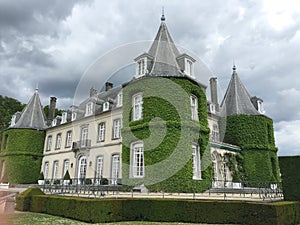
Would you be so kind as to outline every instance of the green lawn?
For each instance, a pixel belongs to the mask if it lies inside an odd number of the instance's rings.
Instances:
[[[78,221],[50,215],[37,213],[16,213],[12,214],[7,214],[0,216],[0,225],[87,225],[90,223],[86,223]],[[172,223],[152,222],[118,222],[114,223],[105,223],[105,225],[162,225],[160,224],[167,225],[179,225],[177,224],[186,225],[195,225],[197,224],[185,223]],[[104,223],[96,223],[99,225],[101,224],[104,225]],[[5,219],[1,218],[5,215]],[[3,222],[6,221],[6,223]]]

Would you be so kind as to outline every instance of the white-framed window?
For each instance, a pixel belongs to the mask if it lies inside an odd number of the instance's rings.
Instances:
[[[138,93],[138,94],[133,95],[132,99],[133,113],[132,112],[133,117],[133,121],[139,120],[142,119],[143,115],[143,102],[142,93]]]
[[[115,106],[119,107],[122,106],[123,96],[122,91],[118,93],[117,98],[117,105]]]
[[[76,120],[77,114],[76,112],[72,112],[71,121],[72,121]]]
[[[104,160],[103,156],[98,156],[96,159],[96,169],[95,173],[96,183],[99,184],[100,184],[100,181],[103,176],[103,165],[104,161],[103,158]]]
[[[86,105],[86,111],[85,116],[89,116],[93,114],[93,102],[88,102]]]
[[[61,123],[62,124],[67,122],[67,117],[68,113],[67,112],[63,112],[62,114],[62,118]]]
[[[105,102],[104,104],[103,102],[103,112],[110,110],[109,109],[109,102]]]
[[[193,179],[201,179],[201,169],[200,152],[199,145],[195,143],[193,143],[192,148],[192,161],[193,175]]]
[[[54,161],[53,164],[53,168],[52,179],[57,179],[58,177],[58,161]]]
[[[52,135],[49,135],[47,138],[46,151],[50,151],[52,146]]]
[[[264,114],[265,113],[263,105],[263,101],[261,100],[257,100],[257,104],[258,110],[259,113]]]
[[[67,160],[64,160],[63,166],[63,170],[62,177],[64,177],[66,173],[69,169],[69,165],[70,163],[69,159],[65,159]]]
[[[86,156],[81,156],[78,161],[78,172],[79,184],[84,184],[84,181],[86,176],[87,160]]]
[[[98,142],[104,142],[105,140],[105,122],[102,122],[98,124]]]
[[[44,175],[44,179],[48,179],[49,171],[49,162],[45,162],[44,167],[44,173],[43,171]]]
[[[132,143],[131,148],[131,176],[134,178],[140,178],[144,177],[144,149],[143,142],[141,141],[137,141],[139,142]]]
[[[66,137],[66,145],[67,149],[69,147],[71,147],[72,143],[72,132],[70,129],[68,132],[67,130]]]
[[[147,59],[145,58],[143,58],[137,61],[136,73],[136,76],[139,77],[145,75],[147,70]]]
[[[62,134],[60,133],[58,133],[56,137],[56,142],[55,149],[60,149],[61,148]]]
[[[185,74],[186,74],[190,76],[193,76],[193,62],[191,60],[187,59],[185,59],[185,72],[184,70]]]
[[[88,127],[83,127],[81,130],[81,142],[80,146],[83,147],[87,147],[88,143]]]
[[[219,141],[219,128],[217,124],[213,124],[213,127],[211,133],[211,137],[213,141]]]
[[[119,178],[120,174],[120,156],[119,154],[115,154],[113,155],[112,156],[112,164],[111,169],[112,167],[111,176],[112,180],[111,181],[112,184],[117,184],[117,179]]]
[[[10,126],[10,127],[15,125],[16,123],[16,115],[14,114],[11,119]]]
[[[191,119],[194,120],[198,120],[198,98],[196,96],[192,95],[190,97],[191,113]]]
[[[121,119],[116,119],[114,120],[113,121],[113,134],[112,139],[117,139],[121,138]]]
[[[55,119],[57,118],[53,119],[52,124],[52,126],[56,126],[57,124],[57,119]]]

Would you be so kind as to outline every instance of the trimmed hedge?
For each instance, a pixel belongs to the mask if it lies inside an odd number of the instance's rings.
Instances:
[[[284,197],[285,200],[300,201],[300,175],[299,170],[300,160],[300,156],[281,156],[283,157],[279,157],[279,161],[281,173],[282,185],[283,189]]]
[[[45,195],[41,190],[40,188],[35,187],[31,187],[16,196],[16,209],[20,211],[30,211],[32,200],[32,196],[39,195]]]
[[[223,224],[221,223],[268,225],[281,224],[279,225],[296,224],[300,222],[300,202],[287,202],[265,203],[249,202],[227,201],[193,200],[165,199],[93,199],[69,197],[64,197],[40,195],[36,195],[31,197],[30,211],[34,212],[45,213],[74,219],[92,223],[114,222],[123,221],[145,221],[168,222],[210,223],[214,223]],[[17,208],[23,208],[19,206],[20,202],[17,200]]]

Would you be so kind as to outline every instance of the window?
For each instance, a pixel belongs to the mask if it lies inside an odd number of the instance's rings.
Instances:
[[[52,180],[53,179],[57,179],[58,178],[57,174],[58,176],[58,161],[54,161],[53,166]]]
[[[113,184],[117,184],[117,179],[119,178],[120,170],[120,155],[118,154],[114,154],[116,155],[112,155],[112,164],[111,169],[112,167],[111,176],[112,180],[111,183]]]
[[[101,122],[100,124],[99,122],[98,129],[98,142],[104,142],[105,140],[105,122]]]
[[[188,75],[193,76],[193,62],[191,60],[185,59],[185,73]]]
[[[191,97],[190,95],[191,112],[191,119],[194,120],[198,120],[198,98],[196,96],[192,95]]]
[[[62,118],[61,123],[62,124],[67,122],[67,115],[68,113],[67,112],[63,112],[62,114]]]
[[[87,102],[86,108],[86,112],[85,116],[89,116],[93,114],[93,102],[89,102],[88,104]]]
[[[88,129],[89,128],[85,127],[81,129],[81,139],[80,146],[83,147],[87,147],[88,145]]]
[[[143,58],[137,61],[136,76],[138,77],[144,75],[145,75],[147,70],[146,69],[147,67],[146,58]]]
[[[118,107],[122,106],[122,102],[123,98],[122,92],[120,92],[117,96],[117,107]]]
[[[198,145],[194,143],[192,146],[192,159],[193,175],[193,179],[201,179],[201,167],[200,156],[199,145]]]
[[[63,170],[62,177],[64,177],[66,173],[69,169],[69,160],[67,159],[65,160],[64,161],[63,166]]]
[[[72,114],[71,121],[72,121],[76,120],[77,114],[76,112],[72,112]]]
[[[103,156],[98,156],[96,160],[96,171],[95,176],[97,185],[98,184],[100,184],[100,181],[103,175]]]
[[[52,124],[52,126],[56,126],[57,124],[57,119],[55,119],[57,118],[53,119]]]
[[[109,102],[105,102],[103,105],[103,112],[110,110],[109,109]]]
[[[137,94],[132,97],[133,113],[133,121],[139,120],[142,119],[142,107],[143,103],[142,94],[140,93],[138,94]]]
[[[211,137],[212,141],[219,141],[219,129],[217,124],[214,124],[213,127],[211,134]]]
[[[79,159],[78,168],[78,172],[79,184],[84,184],[85,176],[86,178],[86,173],[87,161],[86,156],[81,156]]]
[[[72,131],[70,130],[71,131],[67,131],[66,136],[66,148],[71,147],[72,143]]]
[[[61,143],[62,137],[60,132],[58,135],[57,133],[56,142],[55,149],[60,149],[61,147]]]
[[[44,167],[44,179],[48,179],[49,169],[49,162],[45,162]]]
[[[265,112],[263,106],[263,101],[261,100],[257,100],[257,104],[258,110],[259,113],[264,114]]]
[[[46,151],[50,151],[52,146],[52,137],[50,134],[47,139]]]
[[[121,136],[121,120],[119,119],[115,119],[113,122],[113,135],[112,139],[119,139]]]
[[[140,178],[144,177],[144,156],[143,143],[141,142],[136,142],[138,143],[133,143],[131,148],[132,154],[131,158],[132,162],[131,161],[132,171],[132,177],[136,178]]]

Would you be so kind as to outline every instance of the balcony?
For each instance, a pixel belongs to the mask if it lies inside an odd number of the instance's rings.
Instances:
[[[86,140],[76,141],[78,142],[73,142],[72,147],[73,152],[74,150],[87,149],[91,147],[91,140],[89,139],[84,139]]]

